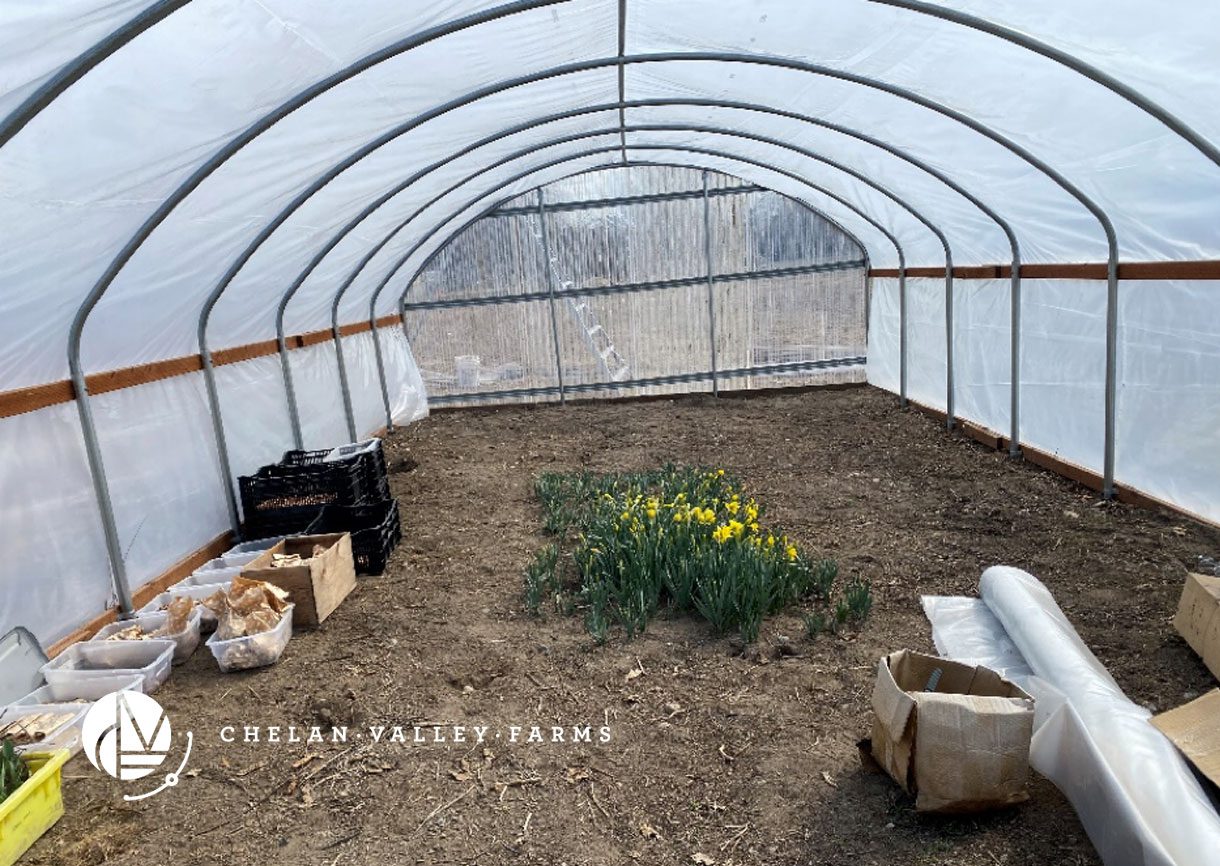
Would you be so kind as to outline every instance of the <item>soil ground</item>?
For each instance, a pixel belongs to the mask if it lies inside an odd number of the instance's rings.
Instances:
[[[1070,806],[1048,781],[1035,778],[1029,803],[972,819],[923,817],[890,780],[863,766],[855,743],[869,732],[871,691],[878,657],[900,647],[932,650],[920,594],[974,594],[983,568],[1001,562],[1029,569],[1046,582],[1081,635],[1135,701],[1164,710],[1215,684],[1170,625],[1187,566],[1199,554],[1220,550],[1220,532],[1175,515],[1104,503],[1069,481],[945,433],[935,420],[898,409],[893,396],[864,388],[735,399],[692,397],[659,402],[502,408],[439,414],[394,435],[388,445],[406,535],[384,576],[367,578],[321,629],[296,633],[279,665],[247,674],[222,675],[202,646],[158,694],[177,730],[194,731],[194,751],[181,785],[146,801],[123,803],[121,792],[155,787],[110,782],[78,756],[65,768],[67,815],[22,861],[28,864],[548,864],[954,864],[960,866],[1099,863]],[[656,621],[641,639],[594,648],[578,617],[531,618],[523,611],[521,570],[543,539],[531,481],[543,469],[646,469],[670,461],[729,467],[804,547],[837,558],[842,575],[871,579],[878,599],[872,616],[858,631],[810,642],[795,611],[767,620],[758,646],[747,650],[692,620]],[[429,744],[370,742],[369,725],[489,725],[488,742]],[[508,743],[509,726],[543,726],[610,725],[610,743]],[[269,726],[350,725],[347,743],[278,744],[266,742]],[[261,743],[240,742],[242,725],[262,725]],[[795,644],[795,657],[775,652],[782,635]],[[225,725],[237,725],[238,743],[221,742]]]

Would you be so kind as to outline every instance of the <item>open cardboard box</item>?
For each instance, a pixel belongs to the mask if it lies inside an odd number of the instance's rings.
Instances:
[[[1019,803],[1027,799],[1028,761],[1034,714],[1034,699],[990,669],[903,650],[881,659],[872,702],[876,716],[871,745],[873,757],[907,792],[916,795],[916,810],[937,812],[972,812]]]
[[[1181,597],[1177,614],[1174,621],[1175,628],[1191,647],[1202,659],[1213,675],[1220,679],[1220,578],[1197,574],[1189,574]]]
[[[1171,740],[1200,773],[1220,789],[1220,689],[1215,689],[1189,703],[1154,717],[1151,723]]]
[[[350,533],[335,534],[289,537],[268,549],[243,569],[242,577],[267,582],[288,591],[295,606],[294,625],[315,627],[327,618],[356,586],[356,579]],[[276,554],[297,554],[304,560],[299,566],[270,567]],[[316,546],[324,549],[317,555],[312,555]]]

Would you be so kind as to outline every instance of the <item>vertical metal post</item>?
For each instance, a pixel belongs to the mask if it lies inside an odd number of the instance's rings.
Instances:
[[[1010,400],[1010,435],[1009,454],[1013,457],[1020,456],[1020,350],[1021,328],[1021,295],[1020,260],[1018,251],[1014,248],[1010,293],[1010,365],[1011,369]]]
[[[241,525],[234,488],[234,479],[231,467],[211,354],[204,336],[207,321],[201,320],[199,331],[202,364],[212,423],[217,446],[217,451],[225,494],[225,500],[233,532],[237,537],[241,538]]]
[[[719,396],[718,371],[717,334],[715,314],[714,271],[713,264],[709,186],[708,181],[708,173],[705,169],[702,174],[704,213],[704,241],[707,277],[709,326],[709,332],[711,351],[711,371],[714,396]]]
[[[404,338],[410,344],[410,336],[407,329],[407,318],[406,297],[423,269],[422,268],[414,273],[399,298],[399,302],[400,323]]]
[[[907,310],[907,295],[905,259],[901,249],[899,249],[899,306],[900,322],[899,339],[900,361],[900,384],[899,393],[901,406],[905,408],[908,404],[907,386],[908,382]]]
[[[101,519],[105,542],[111,569],[112,581],[122,617],[127,618],[133,614],[133,606],[124,561],[102,456],[91,411],[90,400],[83,373],[77,363],[71,363],[71,376],[76,396],[76,403],[80,418],[87,459],[90,468]]]
[[[951,255],[946,246],[946,278],[945,282],[946,326],[946,426],[949,431],[953,430],[955,426],[955,404],[954,395],[955,391],[954,346],[954,325],[953,314],[954,308],[953,285],[953,264]]]
[[[866,255],[864,271],[865,275],[864,284],[864,329],[866,352],[871,321],[871,298],[873,281],[869,274],[871,268]]]
[[[540,228],[543,250],[544,266],[547,282],[553,339],[559,395],[561,404],[566,402],[556,310],[555,275],[552,270],[552,264],[549,239],[549,233],[547,228],[543,189],[539,187],[538,192],[538,213],[540,221]]]
[[[278,349],[283,376],[287,403],[294,444],[297,450],[303,450],[304,446],[301,424],[289,357],[289,352],[284,327],[284,319],[286,304],[286,300],[281,300],[277,313],[276,325]]]
[[[1115,495],[1116,418],[1117,402],[1117,367],[1118,311],[1119,300],[1117,246],[1111,243],[1107,274],[1105,392],[1105,427],[1103,493],[1104,499],[1112,499]]]
[[[354,416],[353,406],[343,352],[341,330],[338,324],[336,311],[333,322],[332,330],[336,351],[336,357],[339,375],[341,392],[346,421],[350,437],[350,441],[355,442],[358,438]]]
[[[370,324],[381,391],[386,418],[386,433],[392,432],[394,428],[392,412],[390,401],[383,357],[374,309],[370,309]]]

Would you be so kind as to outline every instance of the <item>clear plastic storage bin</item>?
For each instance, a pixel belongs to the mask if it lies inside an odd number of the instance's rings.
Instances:
[[[183,583],[189,582],[193,585],[205,585],[221,583],[230,581],[239,575],[245,564],[227,564],[223,556],[212,560],[194,571]]]
[[[221,590],[228,591],[231,585],[231,581],[220,584],[201,586],[180,583],[155,597],[137,613],[143,614],[162,611],[173,598],[180,597],[190,597],[198,603]],[[209,609],[200,604],[195,606],[201,616],[200,625],[201,633],[206,634],[215,630],[217,623],[216,615]]]
[[[238,567],[243,567],[247,565],[262,554],[263,550],[253,550],[253,551],[233,553],[231,552],[223,554],[219,559],[227,568]]]
[[[254,558],[283,540],[285,536],[274,536],[266,538],[244,542],[234,546],[220,557],[231,565],[245,565]],[[247,556],[251,557],[242,561],[238,561]]]
[[[272,630],[226,640],[218,640],[215,635],[208,639],[207,644],[222,671],[227,672],[256,668],[273,664],[279,660],[291,636],[293,605],[289,604],[283,612],[280,622]]]
[[[68,704],[15,704],[0,710],[0,729],[24,718],[53,715],[65,717],[42,739],[34,743],[17,746],[15,751],[22,753],[33,751],[44,752],[64,749],[75,755],[81,749],[81,728],[84,716],[92,705],[91,703],[72,703]]]
[[[187,619],[186,627],[178,633],[163,636],[164,639],[173,641],[176,647],[173,658],[174,664],[179,664],[188,659],[198,646],[201,638],[201,621],[202,617],[201,606],[196,603]],[[169,615],[165,611],[138,614],[129,620],[119,621],[103,627],[91,640],[102,641],[119,632],[133,625],[139,625],[146,633],[156,631],[165,625]]]
[[[88,642],[74,644],[42,667],[42,672],[48,684],[79,688],[96,687],[94,700],[118,689],[121,683],[134,674],[140,674],[143,678],[142,692],[150,695],[168,679],[176,644],[170,640],[149,640],[144,641]]]
[[[47,685],[42,686],[15,702],[12,706],[75,704],[79,705],[84,704],[89,705],[108,692],[96,693],[96,689],[92,687],[84,690],[72,687]],[[130,690],[141,691],[144,684],[144,677],[139,673],[118,677],[118,686],[110,691],[123,691]]]

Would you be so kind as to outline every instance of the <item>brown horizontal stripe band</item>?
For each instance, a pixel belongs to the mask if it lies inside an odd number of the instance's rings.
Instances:
[[[1220,280],[1220,261],[1202,261],[1150,262],[1119,263],[1118,276],[1120,280]],[[1064,279],[1105,280],[1109,276],[1106,263],[1057,263],[1053,264],[1022,264],[1020,274],[1022,279]],[[956,266],[952,271],[955,279],[980,279],[1011,278],[1011,265]],[[944,278],[946,269],[942,268],[908,268],[904,271],[908,277]],[[898,278],[898,268],[869,269],[869,278]]]
[[[201,355],[195,354],[109,371],[87,374],[86,383],[90,394],[101,394],[201,371],[203,367]],[[76,395],[71,380],[61,380],[53,383],[0,392],[0,418],[6,418],[73,401]],[[217,350],[212,355],[213,366],[223,366],[276,354],[278,350],[278,341],[273,339]],[[289,351],[334,340],[330,328],[286,337]],[[341,326],[341,334],[346,337],[371,331],[372,327],[368,321]],[[388,327],[399,323],[402,319],[395,313],[376,320],[377,328]]]

